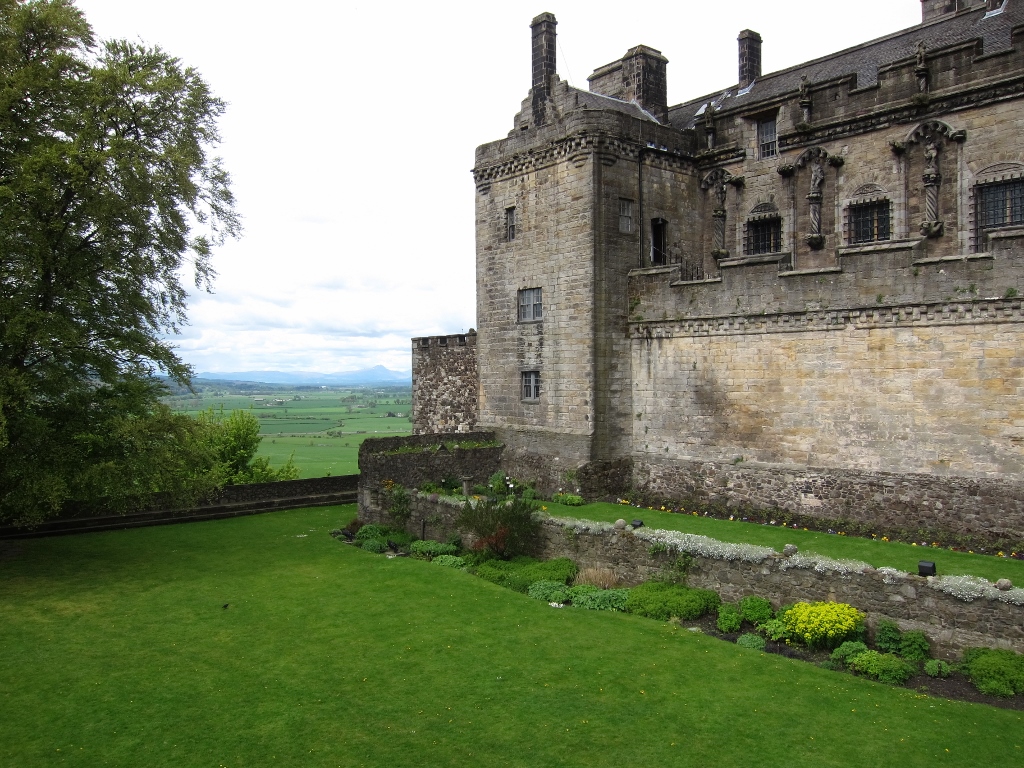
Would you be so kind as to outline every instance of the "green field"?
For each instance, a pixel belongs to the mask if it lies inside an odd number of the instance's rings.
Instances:
[[[690,633],[683,628],[624,614],[554,608],[464,573],[411,559],[388,559],[340,544],[326,533],[355,514],[352,507],[289,511],[221,521],[26,541],[0,559],[0,766],[46,766],[531,766],[936,766],[1015,765],[1024,760],[1024,713],[932,698]]]
[[[407,435],[411,433],[411,391],[409,386],[302,388],[246,385],[244,394],[224,383],[208,383],[196,394],[175,394],[163,400],[176,411],[194,415],[211,408],[215,411],[250,410],[259,418],[263,440],[259,454],[268,458],[274,466],[281,466],[292,454],[301,479],[358,473],[357,457],[360,444],[368,437]]]

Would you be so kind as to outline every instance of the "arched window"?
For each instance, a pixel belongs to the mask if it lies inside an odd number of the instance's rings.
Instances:
[[[876,184],[867,184],[858,188],[845,208],[845,228],[847,244],[854,245],[890,240],[892,235],[892,206],[888,194],[884,188]]]
[[[772,202],[758,204],[751,212],[747,220],[745,228],[745,254],[750,255],[757,255],[782,252],[782,220],[776,204]]]

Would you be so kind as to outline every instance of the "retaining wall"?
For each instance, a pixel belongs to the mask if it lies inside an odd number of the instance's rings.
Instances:
[[[749,594],[768,598],[775,607],[799,601],[831,601],[848,603],[867,613],[867,624],[872,631],[880,619],[895,620],[904,631],[914,629],[925,631],[936,655],[954,658],[964,647],[981,646],[1005,648],[1024,653],[1024,606],[983,597],[968,602],[934,588],[935,582],[915,575],[898,574],[890,569],[845,573],[823,567],[816,569],[779,553],[760,562],[693,556],[689,574],[689,586],[716,590],[726,601],[736,601]],[[626,585],[635,585],[656,575],[677,556],[669,552],[651,555],[651,544],[630,531],[576,532],[550,519],[544,523],[537,555],[542,558],[570,557],[582,567],[611,567]],[[458,506],[418,495],[413,499],[408,531],[424,538],[442,539],[454,532]],[[370,522],[390,523],[375,493],[365,492],[360,499],[360,519]]]

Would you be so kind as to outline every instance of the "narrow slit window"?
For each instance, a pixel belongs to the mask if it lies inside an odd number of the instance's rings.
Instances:
[[[778,156],[777,131],[777,122],[775,116],[757,121],[757,134],[759,153],[760,158],[770,158]]]
[[[652,220],[651,225],[651,265],[658,266],[667,264],[667,221],[661,218]]]
[[[505,229],[506,241],[510,242],[514,241],[516,237],[517,224],[516,207],[509,207],[505,209]]]
[[[633,233],[633,209],[634,201],[630,199],[625,199],[619,198],[619,232],[624,233]]]
[[[852,205],[849,210],[849,227],[850,243],[855,244],[889,240],[891,235],[890,216],[890,205],[888,200]]]
[[[524,289],[519,291],[518,309],[518,317],[519,321],[524,322],[539,321],[543,318],[542,288],[532,288],[530,289]]]
[[[522,400],[535,400],[539,399],[541,391],[540,371],[527,371],[522,373]]]

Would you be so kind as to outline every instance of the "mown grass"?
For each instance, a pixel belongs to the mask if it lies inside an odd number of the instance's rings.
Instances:
[[[570,507],[544,501],[548,514],[612,522],[620,518],[628,520],[642,519],[648,527],[704,535],[727,542],[759,544],[780,550],[787,544],[794,544],[803,552],[812,552],[836,558],[861,560],[875,567],[887,566],[917,574],[919,560],[935,561],[938,574],[951,575],[970,574],[993,580],[1008,578],[1019,586],[1024,586],[1024,561],[921,546],[774,526],[715,519],[609,503],[594,503],[579,507]]]
[[[0,561],[0,758],[3,766],[529,766],[730,766],[751,765],[964,766],[1018,764],[1024,755],[1024,713],[933,699],[732,645],[665,624],[621,614],[559,610],[460,572],[409,559],[388,560],[335,542],[326,533],[355,514],[352,507],[290,511],[230,520],[23,542],[18,556]]]

